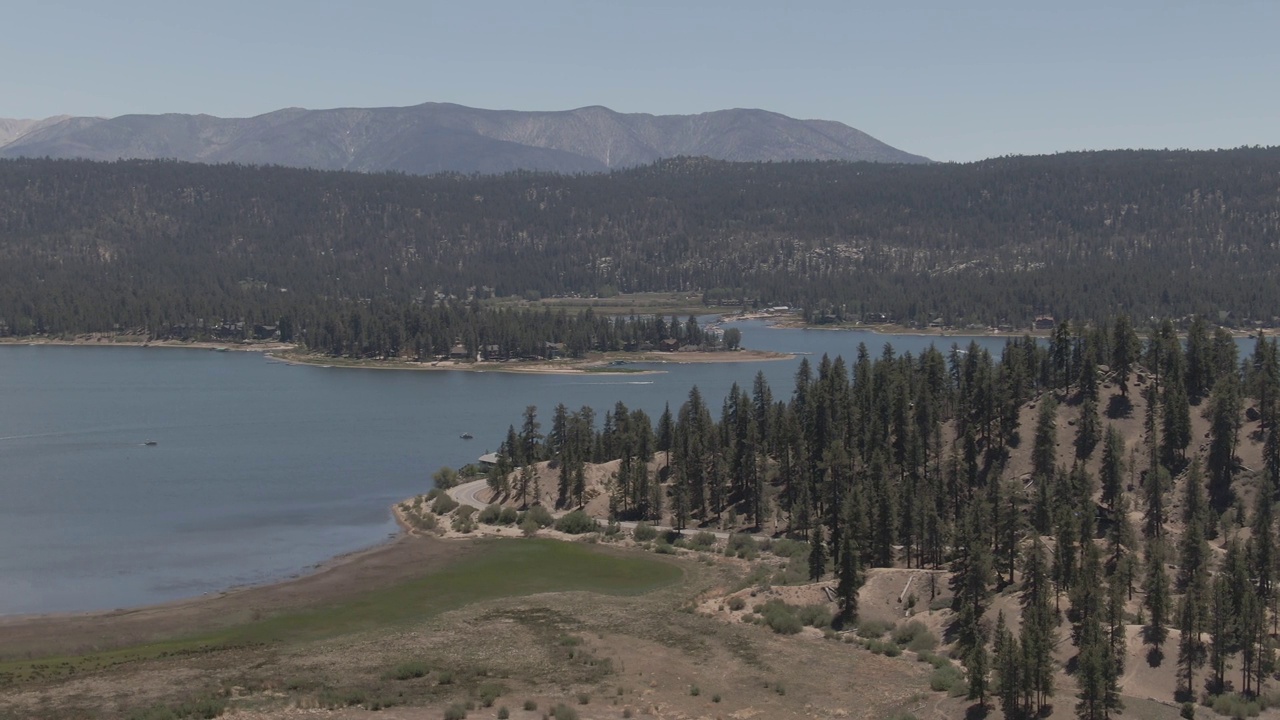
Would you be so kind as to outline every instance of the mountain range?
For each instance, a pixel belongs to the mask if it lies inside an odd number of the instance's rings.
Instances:
[[[200,114],[126,115],[113,118],[59,116],[40,120],[0,119],[0,157],[41,157],[103,160],[164,158],[207,163],[269,164],[330,170],[395,171],[418,175],[443,172],[496,173],[519,170],[589,173],[636,166],[675,156],[701,156],[730,161],[834,160],[924,164],[929,159],[896,149],[859,130],[835,121],[800,120],[760,109],[731,109],[692,115],[657,115],[617,112],[601,106],[546,112],[477,109],[448,103],[427,103],[410,107],[309,109],[288,108],[249,118],[223,118]]]

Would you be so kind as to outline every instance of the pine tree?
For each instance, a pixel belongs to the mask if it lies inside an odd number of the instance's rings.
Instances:
[[[819,582],[825,574],[826,556],[826,546],[824,542],[822,524],[814,524],[809,542],[810,546],[810,551],[808,559],[809,577],[811,582]]]
[[[1099,479],[1102,493],[1101,500],[1113,513],[1116,508],[1116,501],[1123,491],[1124,481],[1124,441],[1119,432],[1112,424],[1106,426],[1103,452],[1099,469]]]
[[[1232,498],[1232,482],[1235,471],[1235,453],[1240,425],[1241,400],[1239,392],[1239,385],[1234,371],[1221,376],[1215,385],[1206,411],[1210,424],[1210,445],[1206,459],[1206,466],[1209,482],[1209,497],[1213,508],[1220,513],[1230,506]]]
[[[1033,476],[1037,482],[1043,482],[1052,476],[1056,463],[1056,427],[1057,404],[1051,395],[1045,395],[1040,406],[1035,433],[1032,454]]]
[[[836,593],[837,597],[839,625],[846,628],[856,622],[858,610],[858,593],[863,583],[863,578],[859,562],[858,554],[852,546],[851,540],[847,534],[843,542],[843,546],[838,562],[838,580]]]
[[[1196,595],[1199,590],[1193,587],[1183,597],[1179,604],[1178,619],[1180,633],[1178,653],[1178,679],[1175,691],[1179,697],[1190,697],[1194,691],[1194,672],[1203,665],[1205,660],[1204,646],[1200,636],[1202,625],[1202,614],[1201,609],[1204,599]]]
[[[1086,460],[1091,457],[1100,438],[1099,417],[1096,399],[1086,397],[1081,406],[1080,416],[1077,425],[1077,432],[1075,440],[1076,457],[1080,460]]]
[[[976,630],[976,637],[975,642],[964,656],[963,661],[966,669],[968,682],[968,700],[977,700],[979,707],[985,707],[987,703],[989,666],[990,661],[986,645],[985,633],[979,625]]]
[[[1128,379],[1137,359],[1139,342],[1130,320],[1127,316],[1120,316],[1113,325],[1112,352],[1112,369],[1115,373],[1117,383],[1121,391],[1122,396],[1128,397]]]
[[[1004,613],[1002,610],[998,615],[996,628],[994,632],[993,647],[995,678],[995,692],[1002,711],[1006,718],[1017,718],[1023,716],[1023,683],[1024,675],[1022,666],[1023,660],[1022,648],[1007,626]]]
[[[1030,714],[1038,714],[1052,696],[1054,691],[1053,680],[1056,669],[1052,654],[1056,641],[1057,617],[1049,602],[1050,585],[1045,565],[1045,552],[1040,536],[1033,536],[1032,544],[1025,551],[1023,562],[1023,581],[1021,598],[1022,620],[1020,639],[1024,661],[1024,705]]]
[[[1162,541],[1153,539],[1147,543],[1145,564],[1144,589],[1145,595],[1143,605],[1146,612],[1147,622],[1143,629],[1144,642],[1152,646],[1151,655],[1158,659],[1161,655],[1161,649],[1168,636],[1167,624],[1169,620],[1170,605],[1169,582],[1165,564],[1165,554]]]

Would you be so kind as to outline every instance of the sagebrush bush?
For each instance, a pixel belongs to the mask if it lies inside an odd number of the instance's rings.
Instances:
[[[703,550],[710,549],[716,543],[716,537],[712,532],[700,531],[693,536],[690,540],[690,544],[694,549]]]
[[[459,504],[451,497],[445,493],[442,493],[437,496],[432,505],[432,512],[438,515],[444,515],[458,508]]]
[[[428,673],[429,669],[425,663],[421,661],[409,661],[400,664],[395,667],[391,673],[392,678],[399,680],[407,680],[425,677]]]
[[[652,526],[644,522],[640,522],[635,527],[632,534],[634,539],[639,542],[649,542],[657,537],[658,531]]]
[[[780,600],[774,599],[764,604],[758,611],[763,617],[766,624],[776,632],[780,634],[795,634],[800,632],[804,625],[791,606]]]
[[[860,637],[868,639],[876,639],[880,638],[886,633],[894,630],[894,623],[874,620],[863,620],[858,623],[857,629],[857,633]]]
[[[545,506],[539,504],[531,506],[525,514],[526,520],[530,519],[537,523],[540,527],[547,527],[553,524],[554,520],[550,513]]]
[[[771,546],[771,552],[778,557],[791,558],[807,558],[810,553],[810,546],[808,542],[798,541],[784,538],[774,541]]]
[[[504,525],[512,525],[517,523],[519,518],[519,513],[513,508],[508,506],[502,508],[499,515],[498,523]]]
[[[578,535],[597,531],[598,527],[594,519],[579,509],[570,512],[564,515],[555,522],[555,530],[569,534]]]
[[[491,504],[482,509],[477,517],[479,523],[492,525],[498,523],[502,510],[497,504]]]
[[[739,533],[735,533],[728,538],[725,551],[725,556],[736,556],[740,558],[752,559],[758,554],[758,548],[755,539],[749,535]]]
[[[893,631],[892,636],[893,641],[900,646],[915,652],[928,651],[934,649],[937,645],[938,640],[928,629],[924,624],[918,621],[911,621]]]

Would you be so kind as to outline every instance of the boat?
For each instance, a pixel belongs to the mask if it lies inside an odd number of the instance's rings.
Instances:
[[[158,445],[158,441],[152,440],[148,440],[144,442],[145,447],[146,446],[154,446]]]
[[[474,438],[474,437],[471,433],[465,432],[460,435],[460,438],[466,440],[470,440]]]

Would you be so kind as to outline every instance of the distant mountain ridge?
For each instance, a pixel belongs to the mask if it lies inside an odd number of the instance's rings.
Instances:
[[[37,120],[0,120],[0,157],[80,158],[98,160],[169,158],[194,162],[266,164],[334,170],[395,171],[421,175],[440,172],[497,173],[520,169],[578,173],[631,167],[674,156],[701,156],[733,161],[835,160],[925,164],[929,159],[896,149],[859,130],[835,121],[799,120],[765,110],[731,109],[692,115],[623,114],[600,106],[545,112],[476,109],[448,103],[427,103],[411,107],[315,109],[288,108],[249,118],[223,118],[207,115],[126,115],[114,118],[60,117]]]

